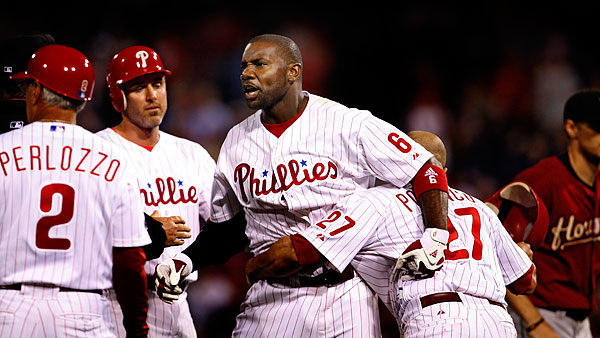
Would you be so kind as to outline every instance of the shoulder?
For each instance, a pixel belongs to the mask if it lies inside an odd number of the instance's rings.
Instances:
[[[308,93],[309,99],[307,109],[311,112],[318,112],[320,113],[325,112],[335,114],[342,114],[347,115],[350,117],[359,117],[366,118],[373,115],[369,111],[351,108],[334,100],[326,98],[313,94]]]
[[[165,147],[171,151],[183,152],[196,154],[204,158],[205,157],[212,158],[206,149],[200,144],[191,140],[180,137],[161,131],[160,132],[160,142],[164,142],[167,147]]]

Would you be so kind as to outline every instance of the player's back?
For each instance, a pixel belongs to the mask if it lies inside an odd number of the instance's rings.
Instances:
[[[139,203],[139,196],[133,188],[125,154],[115,146],[76,125],[50,122],[35,122],[15,131],[0,135],[0,193],[3,201],[0,207],[0,229],[4,235],[0,239],[0,284],[25,283],[50,284],[77,289],[105,289],[112,285],[112,246],[140,246],[148,243],[147,234],[139,233],[143,226],[143,216]]]
[[[404,301],[408,301],[426,294],[453,291],[503,302],[505,286],[526,272],[530,265],[515,264],[514,271],[508,271],[510,264],[505,264],[509,257],[518,256],[525,262],[529,261],[525,254],[514,243],[493,212],[479,200],[461,191],[449,188],[448,227],[450,234],[448,248],[445,253],[446,259],[442,269],[432,278],[416,281],[409,281],[402,284]],[[386,209],[388,214],[383,223],[379,224],[371,238],[356,256],[352,264],[359,273],[378,294],[386,306],[391,309],[389,290],[397,286],[390,284],[389,278],[396,260],[409,245],[421,237],[424,229],[421,211],[412,191],[385,186],[371,189],[360,194],[369,194],[372,203],[379,209]]]

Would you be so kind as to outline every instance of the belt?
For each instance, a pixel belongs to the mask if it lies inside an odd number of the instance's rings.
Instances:
[[[342,273],[333,270],[329,270],[316,276],[312,276],[296,275],[284,278],[271,278],[265,279],[269,283],[275,283],[284,285],[290,287],[317,287],[324,286],[331,287],[340,284],[353,278],[355,274],[351,266],[348,266]]]
[[[421,301],[422,308],[432,305],[444,302],[462,302],[462,301],[458,293],[454,292],[443,292],[441,293],[437,293],[428,295],[420,298],[420,303]],[[486,299],[490,304],[505,308],[503,304],[492,300]]]
[[[557,311],[565,311],[566,316],[567,316],[576,321],[580,322],[586,319],[591,314],[591,310],[587,309],[569,309],[549,308],[542,308],[544,309],[556,312]]]
[[[84,292],[97,294],[102,296],[103,294],[103,290],[95,289],[97,290],[86,290],[76,289],[64,287],[57,287],[59,288],[59,292]],[[0,289],[16,290],[20,291],[23,284],[19,283],[15,284],[5,285],[0,285]],[[27,285],[37,286],[48,287],[54,287],[56,286],[44,284],[24,284]]]

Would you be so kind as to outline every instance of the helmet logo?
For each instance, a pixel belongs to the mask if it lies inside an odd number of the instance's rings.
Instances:
[[[136,58],[137,58],[141,60],[141,64],[140,66],[140,62],[136,62],[136,65],[140,68],[145,68],[147,67],[146,58],[147,60],[149,56],[148,52],[144,51],[139,51],[135,54]]]

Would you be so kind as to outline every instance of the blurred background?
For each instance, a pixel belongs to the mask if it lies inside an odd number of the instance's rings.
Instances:
[[[146,45],[156,50],[173,74],[168,80],[169,109],[161,130],[201,143],[216,158],[227,130],[251,113],[243,100],[239,79],[241,54],[248,40],[260,33],[277,33],[292,37],[300,47],[304,60],[304,89],[352,107],[364,109],[406,131],[418,129],[434,132],[444,140],[449,150],[448,175],[451,185],[482,199],[488,197],[518,172],[546,156],[564,150],[565,140],[562,129],[562,111],[565,100],[578,89],[600,87],[598,6],[568,2],[558,4],[528,5],[515,1],[469,4],[431,3],[383,5],[376,2],[338,5],[302,1],[295,4],[270,3],[216,4],[155,1],[124,1],[3,3],[0,12],[0,39],[22,34],[49,33],[60,43],[77,48],[89,57],[96,70],[96,83],[93,100],[79,116],[78,123],[94,132],[116,124],[121,120],[110,104],[105,78],[107,62],[118,50],[136,44]],[[190,303],[200,337],[229,337],[247,287],[242,273],[246,255],[240,254],[224,265],[201,271],[200,280],[190,287]],[[397,336],[395,324],[384,314],[384,336]]]

